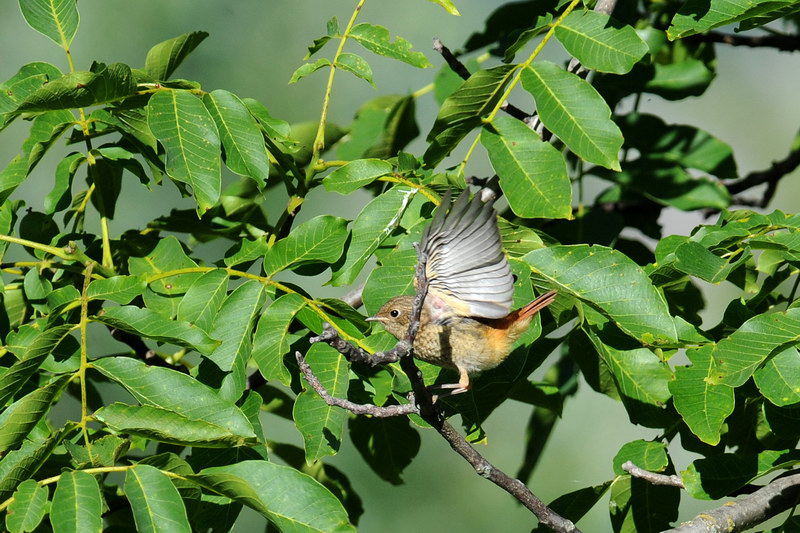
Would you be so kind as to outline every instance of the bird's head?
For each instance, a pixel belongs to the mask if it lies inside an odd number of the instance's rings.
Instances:
[[[410,322],[414,298],[411,296],[400,296],[391,299],[383,305],[379,311],[374,315],[366,319],[369,321],[375,321],[380,322],[389,333],[399,339],[403,338],[407,333]]]

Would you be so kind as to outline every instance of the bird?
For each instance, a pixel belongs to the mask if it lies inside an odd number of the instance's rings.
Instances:
[[[471,389],[470,376],[495,367],[502,363],[510,353],[516,340],[526,331],[535,315],[555,300],[556,290],[549,291],[519,309],[511,311],[514,279],[502,246],[496,213],[490,201],[484,202],[478,194],[470,201],[469,190],[465,188],[448,211],[452,190],[447,191],[431,222],[423,232],[418,248],[428,258],[425,270],[429,288],[420,313],[420,326],[413,344],[414,356],[420,360],[457,371],[460,375],[457,383],[437,385],[444,395],[464,393]],[[382,323],[385,330],[398,339],[406,337],[411,319],[414,296],[403,295],[392,298],[383,305],[377,313],[366,320]]]

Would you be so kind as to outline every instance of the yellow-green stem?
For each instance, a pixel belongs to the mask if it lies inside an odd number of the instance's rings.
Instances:
[[[80,365],[76,375],[80,381],[81,399],[81,417],[80,424],[88,454],[91,460],[92,454],[91,442],[89,438],[87,425],[88,419],[88,409],[86,383],[86,371],[88,367],[87,326],[89,321],[88,316],[88,289],[91,279],[91,273],[95,263],[91,263],[86,266],[81,297],[80,332],[81,341],[80,356]]]

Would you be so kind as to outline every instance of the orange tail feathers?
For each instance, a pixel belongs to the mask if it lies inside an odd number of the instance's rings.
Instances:
[[[521,320],[532,318],[538,312],[553,302],[557,294],[557,290],[552,290],[540,296],[514,313],[512,313],[518,315],[514,318]]]

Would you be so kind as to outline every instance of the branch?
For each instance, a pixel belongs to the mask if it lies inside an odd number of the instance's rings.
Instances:
[[[666,475],[654,473],[643,469],[637,466],[632,461],[628,461],[621,465],[621,467],[624,471],[628,472],[631,476],[643,479],[654,485],[661,485],[677,487],[683,489],[685,488],[680,476],[674,475]]]
[[[767,47],[774,48],[781,51],[795,51],[800,50],[800,36],[796,35],[746,35],[728,34],[712,31],[705,34],[694,35],[683,40],[691,42],[700,42],[721,43],[736,46],[743,46],[756,48],[761,47]]]
[[[358,415],[369,415],[382,418],[410,414],[419,414],[419,410],[412,397],[409,404],[385,406],[382,407],[371,404],[357,404],[348,400],[337,398],[331,395],[314,374],[301,352],[296,351],[295,355],[299,366],[306,380],[323,400],[329,405],[339,407]]]
[[[664,533],[698,533],[712,531],[723,531],[731,533],[746,530],[798,504],[800,497],[800,472],[792,475],[776,479],[767,485],[753,493],[709,511],[705,511],[694,518]]]
[[[402,354],[407,353],[410,349],[410,345],[404,341],[399,341],[392,349],[385,352],[378,352],[371,354],[353,345],[342,339],[329,323],[323,322],[323,333],[310,339],[310,343],[325,342],[344,356],[348,361],[353,362],[363,363],[373,367],[399,361]]]
[[[733,195],[743,192],[753,187],[766,183],[767,189],[757,207],[765,207],[774,196],[777,186],[778,181],[786,175],[792,172],[800,166],[800,148],[796,148],[787,155],[784,159],[774,162],[768,169],[751,173],[738,181],[726,185],[729,192]]]

